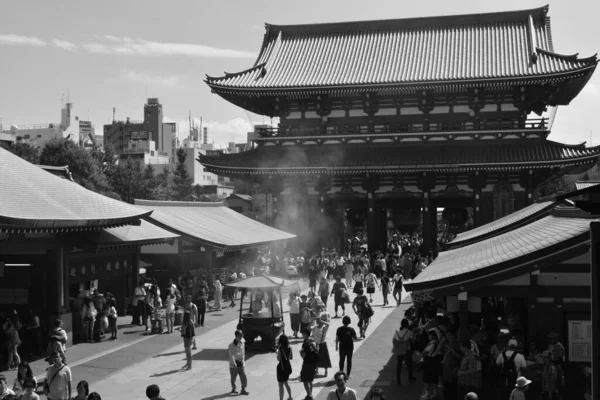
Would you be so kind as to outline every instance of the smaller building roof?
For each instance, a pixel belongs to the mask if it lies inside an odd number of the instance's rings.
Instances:
[[[549,212],[556,204],[554,200],[546,200],[537,202],[501,218],[489,223],[462,233],[458,234],[455,239],[448,243],[449,248],[453,248],[462,247],[471,243],[491,237],[515,228],[520,225],[524,224],[541,217]]]
[[[595,186],[600,184],[600,181],[579,181],[575,182],[575,190],[579,191],[580,190]]]
[[[73,181],[72,175],[70,171],[68,166],[56,166],[38,165],[38,167],[39,167],[47,172],[51,173],[54,175],[67,180]]]
[[[571,250],[579,245],[584,245],[589,238],[589,228],[593,218],[583,217],[580,210],[574,209],[576,217],[566,216],[563,210],[521,227],[491,238],[460,248],[443,252],[413,280],[405,285],[408,291],[432,291],[451,288],[455,288],[459,291],[466,291],[470,285],[477,285],[477,281],[491,277],[499,281],[524,273],[522,269],[539,263]]]
[[[140,246],[158,244],[171,242],[180,236],[159,227],[147,221],[141,220],[139,225],[131,225],[100,230],[87,233],[83,240],[96,251],[135,246]]]
[[[75,183],[49,173],[0,147],[0,170],[2,174],[0,181],[0,231],[15,232],[58,232],[99,229],[130,224],[152,212],[93,192]]]
[[[240,194],[234,193],[230,195],[229,198],[236,197],[240,199],[245,201],[250,202],[252,201],[252,196],[244,194]]]
[[[148,220],[172,232],[201,243],[226,251],[254,247],[258,247],[271,242],[283,240],[292,239],[295,235],[275,229],[245,216],[227,207],[222,203],[187,202],[142,200],[136,199],[135,204],[146,210],[153,211]]]

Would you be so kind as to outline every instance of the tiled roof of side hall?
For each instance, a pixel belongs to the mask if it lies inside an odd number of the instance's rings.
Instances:
[[[588,188],[599,185],[600,183],[599,181],[579,181],[575,182],[575,190],[580,190]]]
[[[481,226],[459,234],[448,245],[452,248],[459,246],[488,237],[496,232],[500,232],[505,229],[527,220],[536,216],[540,216],[551,209],[556,203],[549,200],[537,202],[487,224]]]
[[[444,82],[453,83],[468,81],[545,77],[596,68],[597,57],[580,58],[576,55],[562,55],[554,52],[548,11],[545,7],[529,10],[484,14],[304,25],[267,25],[262,47],[254,66],[242,72],[228,73],[220,77],[207,76],[206,82],[213,88],[220,89],[256,90],[335,87],[355,87],[363,85],[394,85]]]
[[[502,271],[506,272],[514,266],[525,265],[533,259],[541,259],[545,257],[552,257],[554,250],[558,251],[562,248],[567,249],[575,244],[570,242],[579,237],[583,238],[580,244],[588,240],[591,218],[562,217],[550,215],[539,220],[497,236],[460,248],[443,252],[411,282],[406,284],[407,290],[413,291],[434,290],[449,286],[461,285]],[[503,266],[502,270],[497,269]]]
[[[86,189],[72,181],[58,177],[26,161],[4,149],[0,148],[0,213],[0,231],[15,232],[44,232],[71,231],[95,229],[125,225],[138,220],[152,212],[120,201],[109,198]]]
[[[513,168],[517,167],[542,168],[596,160],[600,154],[600,147],[587,148],[579,145],[568,145],[546,140],[524,139],[526,140],[493,140],[474,142],[454,142],[441,145],[399,143],[387,145],[383,147],[379,144],[339,144],[276,146],[264,146],[244,152],[233,154],[222,154],[213,156],[199,155],[199,162],[210,169],[224,172],[237,170],[264,172],[319,170],[357,170],[375,168],[390,170],[415,171],[433,170],[492,169]]]

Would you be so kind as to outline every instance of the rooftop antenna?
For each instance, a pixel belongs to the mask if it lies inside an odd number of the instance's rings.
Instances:
[[[113,111],[112,122],[114,123],[115,121],[116,107],[113,107]]]
[[[68,88],[67,91],[67,103],[70,103],[70,92]]]
[[[61,94],[61,99],[60,97],[61,103],[61,109],[64,108],[64,94],[65,93]]]

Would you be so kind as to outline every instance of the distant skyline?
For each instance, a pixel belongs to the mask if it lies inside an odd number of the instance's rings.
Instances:
[[[6,130],[10,125],[39,124],[60,121],[61,97],[66,102],[68,92],[76,115],[95,124],[97,134],[102,134],[102,125],[110,123],[114,106],[117,119],[143,120],[143,105],[148,98],[160,98],[166,120],[177,122],[182,136],[187,136],[189,110],[209,128],[209,140],[224,146],[231,140],[244,141],[253,124],[268,122],[268,118],[246,112],[214,94],[203,81],[206,74],[219,77],[224,71],[237,72],[251,67],[256,59],[265,32],[264,23],[297,24],[507,11],[540,7],[544,2],[507,0],[502,2],[460,1],[449,2],[440,0],[411,3],[394,0],[372,0],[368,2],[355,0],[253,1],[226,1],[211,4],[190,0],[171,2],[129,0],[125,2],[110,0],[100,2],[38,1],[5,2],[0,30],[0,117]],[[596,22],[600,2],[561,0],[550,4],[553,39],[557,53],[588,57],[600,51],[600,36]],[[570,106],[559,108],[550,139],[566,143],[591,142],[600,146],[600,72],[596,71],[589,83]]]

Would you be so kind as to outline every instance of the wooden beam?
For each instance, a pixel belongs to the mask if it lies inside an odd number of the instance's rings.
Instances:
[[[566,298],[589,298],[591,295],[591,288],[587,286],[530,286],[502,285],[494,286],[496,285],[477,288],[469,291],[469,296],[478,297],[511,297],[534,298],[546,297],[547,298],[555,298],[559,297]]]
[[[591,267],[589,263],[583,263],[581,264],[556,264],[551,266],[545,267],[542,270],[543,273],[591,273]]]

